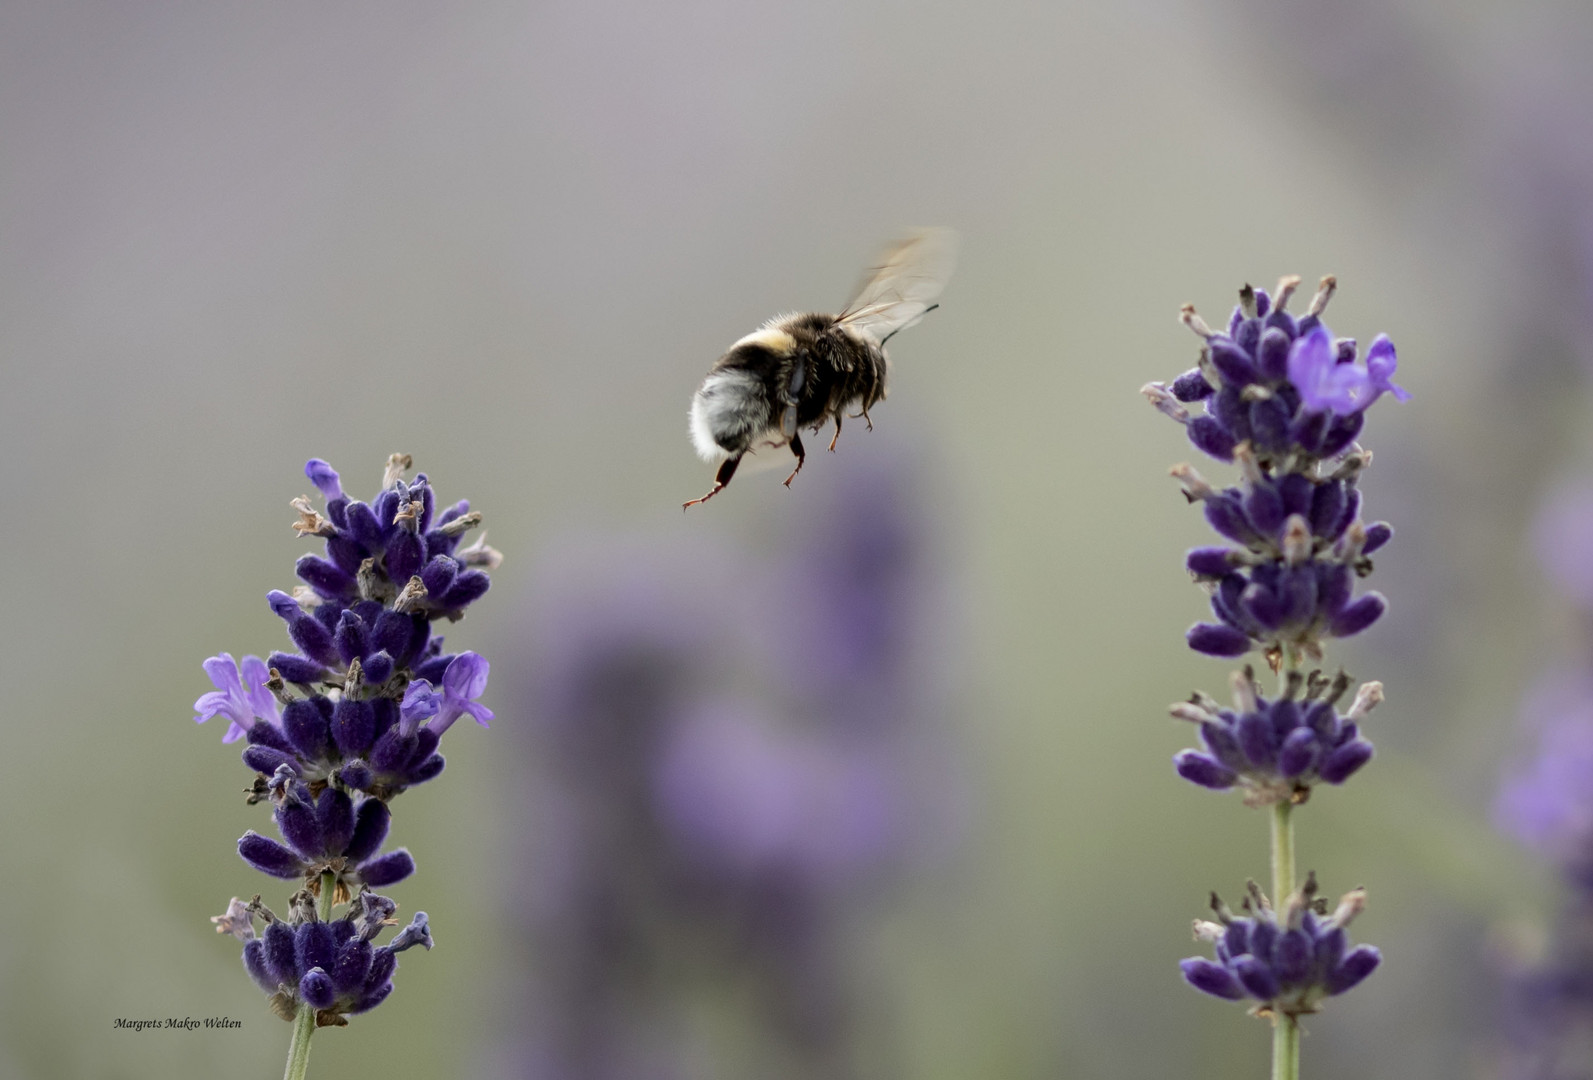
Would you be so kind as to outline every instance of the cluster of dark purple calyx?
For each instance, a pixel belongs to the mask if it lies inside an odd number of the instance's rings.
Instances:
[[[1318,898],[1314,875],[1309,876],[1304,886],[1286,899],[1282,912],[1275,913],[1257,885],[1250,881],[1241,916],[1235,916],[1214,892],[1210,901],[1217,921],[1197,920],[1194,924],[1195,939],[1214,944],[1216,961],[1194,956],[1179,962],[1185,979],[1192,987],[1225,1000],[1256,1002],[1251,1011],[1253,1015],[1297,1017],[1318,1011],[1323,998],[1343,993],[1363,981],[1380,964],[1380,952],[1373,946],[1350,947],[1345,929],[1365,906],[1365,890],[1357,889],[1345,895],[1330,915],[1325,898]]]
[[[459,551],[458,540],[482,518],[463,501],[435,516],[433,492],[424,474],[407,484],[400,474],[411,465],[407,454],[390,457],[381,493],[369,504],[348,499],[330,465],[314,458],[305,472],[328,499],[324,518],[303,498],[294,500],[299,534],[325,538],[327,558],[305,554],[295,567],[304,584],[291,595],[276,590],[267,595],[272,611],[284,620],[298,653],[273,653],[268,659],[274,691],[284,707],[280,726],[258,720],[248,732],[244,762],[265,777],[286,763],[311,784],[329,781],[385,798],[438,775],[443,767],[435,730],[403,722],[402,704],[411,684],[419,680],[438,686],[457,656],[442,652],[443,639],[431,632],[435,618],[455,620],[489,588],[488,574],[501,557],[482,542]]]
[[[291,1022],[302,1002],[316,1009],[316,1026],[344,1026],[348,1015],[364,1012],[380,1004],[392,993],[398,953],[418,945],[429,950],[433,945],[426,913],[420,912],[384,946],[373,946],[373,940],[385,926],[396,925],[394,901],[366,890],[354,897],[344,918],[322,921],[316,916],[312,893],[306,890],[293,897],[291,920],[278,919],[256,899],[248,905],[234,897],[227,914],[213,919],[221,930],[244,940],[242,959],[247,972],[270,997],[272,1011]],[[256,937],[253,923],[256,915],[265,921],[264,931]]]
[[[1300,473],[1268,474],[1245,443],[1234,452],[1243,469],[1242,486],[1217,490],[1186,463],[1172,469],[1190,502],[1202,502],[1209,525],[1238,547],[1198,547],[1187,554],[1187,566],[1196,581],[1208,589],[1217,623],[1198,623],[1186,634],[1190,647],[1210,655],[1234,658],[1259,645],[1275,658],[1286,651],[1319,660],[1322,639],[1355,635],[1373,624],[1386,610],[1386,600],[1375,591],[1355,598],[1354,582],[1372,571],[1370,555],[1392,539],[1393,530],[1385,521],[1366,526],[1359,519],[1361,497],[1356,483],[1371,454],[1359,450],[1349,455],[1329,474],[1321,477]]]
[[[436,752],[440,734],[428,726],[412,727],[404,722],[402,702],[392,695],[396,688],[391,682],[370,694],[346,688],[340,693],[287,698],[280,728],[259,720],[248,732],[249,745],[243,753],[243,762],[261,775],[273,775],[284,766],[318,789],[329,782],[386,800],[414,785],[431,779],[442,773],[446,760]],[[255,798],[263,797],[263,780],[256,784]],[[351,682],[358,683],[357,661]],[[408,680],[400,680],[397,686],[408,686]]]
[[[1205,750],[1184,750],[1173,758],[1177,773],[1195,784],[1215,790],[1242,789],[1248,806],[1265,806],[1286,801],[1297,804],[1306,801],[1313,783],[1342,784],[1373,757],[1373,745],[1360,734],[1360,723],[1383,699],[1382,683],[1368,682],[1359,687],[1349,711],[1341,715],[1336,707],[1352,682],[1342,671],[1331,681],[1315,670],[1307,677],[1291,671],[1281,694],[1271,701],[1261,695],[1250,667],[1232,675],[1234,707],[1229,710],[1201,692],[1169,708],[1174,717],[1197,723]]]
[[[409,877],[415,869],[414,862],[406,848],[379,855],[375,854],[387,836],[391,814],[384,800],[368,795],[353,796],[338,786],[324,783],[311,786],[298,779],[288,764],[282,764],[265,787],[275,805],[273,817],[287,846],[250,830],[238,842],[239,855],[254,868],[278,878],[317,881],[325,873],[333,873],[339,893],[350,893],[361,885],[380,889]]]

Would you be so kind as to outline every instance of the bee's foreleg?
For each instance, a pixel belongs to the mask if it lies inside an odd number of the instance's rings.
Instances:
[[[741,455],[737,454],[727,459],[719,468],[716,474],[714,486],[708,493],[696,499],[691,500],[683,504],[683,511],[694,505],[704,503],[725,488],[729,483],[741,459]]]
[[[833,452],[841,430],[842,424],[842,413],[836,412],[834,416],[835,430],[828,447],[829,451]]]
[[[793,435],[788,446],[797,458],[797,463],[791,474],[785,479],[784,484],[788,489],[805,462],[805,452],[799,435]]]

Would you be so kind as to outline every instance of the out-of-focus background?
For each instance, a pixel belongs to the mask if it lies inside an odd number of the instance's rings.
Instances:
[[[1176,966],[1207,894],[1267,873],[1264,816],[1175,779],[1168,758],[1190,742],[1165,703],[1226,684],[1226,666],[1188,652],[1181,631],[1206,613],[1180,557],[1208,535],[1165,472],[1195,452],[1135,391],[1190,367],[1197,343],[1174,317],[1185,300],[1219,321],[1242,283],[1336,273],[1335,331],[1395,338],[1412,401],[1372,410],[1365,512],[1397,527],[1375,576],[1391,614],[1330,659],[1389,688],[1368,728],[1379,756],[1345,789],[1324,789],[1298,814],[1300,857],[1334,893],[1364,883],[1372,899],[1355,936],[1383,947],[1384,968],[1307,1027],[1310,1074],[1370,1077],[1498,1076],[1502,977],[1555,920],[1557,875],[1492,824],[1501,775],[1533,747],[1516,714],[1534,677],[1581,647],[1571,606],[1530,557],[1531,521],[1549,490],[1593,461],[1585,375],[1593,356],[1593,13],[1573,2],[1142,0],[1116,5],[485,3],[7,5],[0,15],[0,436],[11,537],[3,564],[5,715],[0,770],[0,1075],[19,1078],[277,1076],[289,1036],[208,921],[234,895],[286,898],[233,851],[245,828],[272,831],[220,726],[190,720],[206,656],[287,647],[263,594],[291,584],[304,459],[325,457],[367,498],[390,451],[409,451],[447,500],[468,496],[507,560],[449,643],[490,657],[492,730],[461,724],[446,737],[447,772],[396,801],[393,835],[421,868],[392,895],[430,914],[438,948],[406,955],[390,1001],[314,1041],[312,1076],[857,1077],[1261,1076],[1270,1038],[1261,1023],[1181,985]],[[732,341],[780,310],[838,308],[881,243],[919,223],[955,226],[964,249],[941,310],[895,340],[892,397],[785,489],[763,473],[683,516],[711,478],[686,441],[685,406],[708,364]],[[132,1034],[116,1017],[239,1017],[239,1030]]]

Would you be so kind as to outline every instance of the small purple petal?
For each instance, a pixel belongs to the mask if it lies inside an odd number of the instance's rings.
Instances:
[[[1288,359],[1292,343],[1291,336],[1281,328],[1274,327],[1266,330],[1263,334],[1258,345],[1258,367],[1269,382],[1276,382],[1287,377],[1288,371]]]
[[[348,1011],[352,1014],[362,1013],[374,1008],[383,1002],[391,993],[393,989],[392,981],[388,981],[366,991],[362,995]]]
[[[1244,511],[1241,500],[1231,491],[1222,497],[1208,500],[1204,506],[1204,515],[1209,525],[1222,536],[1241,544],[1249,544],[1257,538]]]
[[[295,987],[300,976],[297,965],[295,936],[291,927],[280,921],[274,921],[265,927],[263,935],[265,969],[273,984],[268,988],[273,991],[280,986]]]
[[[1193,957],[1180,961],[1180,967],[1185,980],[1194,988],[1211,995],[1228,1000],[1241,1000],[1246,996],[1244,988],[1227,968],[1201,957]]]
[[[249,830],[238,842],[238,850],[241,857],[254,868],[274,877],[289,879],[301,877],[305,863],[297,854],[275,841]]]
[[[1316,940],[1314,946],[1314,980],[1321,983],[1338,966],[1344,955],[1347,944],[1347,935],[1341,927],[1334,927],[1322,933]]]
[[[1371,743],[1361,739],[1353,739],[1327,755],[1318,768],[1318,774],[1323,781],[1332,784],[1341,784],[1373,758],[1374,751]]]
[[[1331,422],[1322,438],[1321,444],[1317,452],[1323,457],[1332,457],[1346,448],[1359,434],[1364,424],[1364,415],[1360,412],[1355,412],[1348,415],[1337,416]]]
[[[325,711],[319,704],[327,700],[323,696],[309,699],[296,699],[285,707],[283,715],[283,730],[297,751],[309,760],[318,760],[325,756],[331,745],[331,730]]]
[[[340,947],[336,961],[331,971],[332,980],[339,993],[352,995],[362,989],[369,975],[375,948],[367,941],[356,937],[346,942]]]
[[[1262,1001],[1269,1001],[1276,997],[1280,991],[1279,981],[1268,965],[1253,955],[1243,955],[1236,959],[1233,966],[1239,982],[1250,995]]]
[[[299,971],[306,972],[319,967],[323,972],[334,966],[336,947],[330,923],[316,921],[300,924],[295,933],[295,959]]]
[[[1209,343],[1208,354],[1213,365],[1226,382],[1242,386],[1259,381],[1259,375],[1249,356],[1233,342],[1222,338],[1212,338]]]
[[[295,568],[296,575],[322,597],[331,600],[348,600],[354,598],[356,591],[356,579],[335,563],[314,555],[307,554],[298,558]]]
[[[1291,425],[1291,413],[1279,394],[1253,403],[1250,408],[1249,419],[1253,442],[1263,450],[1278,453],[1287,450]]]
[[[396,584],[403,584],[418,573],[425,561],[426,556],[425,541],[421,536],[401,529],[394,537],[386,552],[386,566],[389,578]]]
[[[403,663],[409,658],[411,642],[415,636],[414,619],[408,615],[391,610],[383,612],[377,619],[369,642],[373,650],[385,651],[398,663]]]
[[[331,729],[334,741],[345,756],[354,757],[365,755],[376,738],[373,703],[345,697],[339,700],[334,707]]]
[[[438,694],[427,680],[417,678],[408,685],[400,707],[399,733],[402,738],[413,735],[421,723],[437,714],[443,703],[443,695]]]
[[[1177,400],[1186,404],[1205,399],[1215,391],[1205,379],[1200,370],[1196,368],[1186,372],[1175,380],[1171,387],[1171,391]]]
[[[375,950],[370,971],[365,982],[365,990],[368,992],[385,984],[390,984],[390,979],[397,965],[396,955],[384,947]]]
[[[343,855],[355,864],[363,862],[374,854],[386,838],[390,823],[390,811],[383,801],[373,798],[364,798],[355,809],[355,826],[351,837],[344,847]]]
[[[1177,773],[1185,779],[1201,786],[1215,790],[1225,790],[1232,787],[1237,780],[1237,774],[1209,756],[1193,750],[1185,750],[1176,755],[1173,759]]]
[[[1279,773],[1287,779],[1294,779],[1308,771],[1315,762],[1320,747],[1316,734],[1307,727],[1299,727],[1289,733],[1279,751],[1277,765]]]
[[[384,651],[378,651],[365,656],[363,670],[365,681],[369,684],[378,686],[386,682],[391,676],[395,668],[392,656]]]
[[[327,500],[340,498],[343,494],[338,473],[324,460],[312,457],[305,466],[305,475]]]
[[[287,843],[306,860],[315,860],[326,857],[330,854],[325,848],[324,837],[313,806],[298,794],[290,789],[288,796],[279,804],[274,814],[277,825]],[[307,794],[308,789],[301,786],[299,790]]]
[[[357,659],[361,660],[370,652],[368,632],[363,620],[352,611],[344,610],[341,615],[334,633],[334,643],[340,657],[345,664],[349,663]]]
[[[329,857],[344,855],[354,832],[355,824],[354,808],[349,794],[328,786],[321,794],[316,803],[316,814],[323,837],[324,847]]]
[[[242,760],[246,766],[259,773],[269,776],[285,765],[297,773],[300,767],[292,754],[266,745],[252,744],[242,753]]]
[[[459,573],[451,586],[438,602],[441,607],[451,609],[462,608],[478,599],[486,593],[490,587],[490,578],[484,571],[471,569]]]
[[[298,989],[300,998],[317,1010],[330,1008],[336,1000],[336,990],[330,976],[322,968],[316,967],[307,972],[300,981]]]
[[[1233,567],[1230,561],[1233,554],[1233,549],[1222,547],[1193,548],[1186,556],[1186,565],[1189,571],[1198,577],[1219,579],[1232,572]]]
[[[1302,929],[1285,930],[1274,944],[1272,961],[1274,974],[1282,984],[1298,984],[1304,982],[1310,975],[1313,952],[1312,942],[1308,934]]]
[[[1252,645],[1251,639],[1245,634],[1231,627],[1217,624],[1199,623],[1190,628],[1186,635],[1187,644],[1196,651],[1219,657],[1237,657],[1249,651]]]
[[[1383,615],[1386,609],[1386,601],[1378,592],[1371,592],[1343,608],[1330,622],[1330,630],[1333,635],[1339,637],[1348,637],[1367,629]]]
[[[1244,512],[1255,532],[1263,536],[1274,536],[1282,526],[1286,515],[1281,493],[1272,484],[1263,483],[1253,486],[1243,499]]]
[[[415,870],[414,861],[407,849],[399,849],[360,865],[359,872],[361,880],[372,888],[380,888],[393,884],[410,876]]]
[[[1210,721],[1200,724],[1200,736],[1213,758],[1228,768],[1237,772],[1248,767],[1248,762],[1245,758],[1229,726],[1224,723]]]
[[[1363,945],[1351,950],[1326,978],[1324,984],[1329,995],[1340,994],[1352,988],[1362,981],[1379,966],[1381,959],[1380,951],[1372,946]]]
[[[1231,462],[1237,441],[1213,416],[1203,415],[1192,418],[1186,426],[1186,431],[1191,442],[1200,450],[1210,456],[1224,462]]]
[[[1370,554],[1380,549],[1392,539],[1395,530],[1386,522],[1376,522],[1366,527],[1366,539],[1362,550],[1364,554]]]
[[[1276,759],[1277,747],[1277,734],[1269,716],[1263,713],[1246,713],[1239,718],[1235,732],[1237,742],[1252,766],[1263,768],[1271,767]]]
[[[1410,393],[1391,381],[1397,367],[1397,358],[1394,345],[1386,334],[1379,334],[1367,352],[1366,363],[1369,381],[1374,392],[1373,399],[1385,392],[1392,393],[1396,400],[1403,401],[1410,400]]]
[[[419,573],[429,596],[442,596],[452,587],[459,573],[459,564],[449,556],[439,554],[430,559]]]
[[[259,986],[268,994],[276,992],[279,984],[267,964],[263,939],[255,939],[244,943],[242,958],[246,970]]]
[[[459,717],[467,713],[485,727],[494,715],[491,710],[474,702],[486,689],[490,667],[489,662],[478,654],[467,651],[456,656],[443,674],[442,683],[444,699],[437,716],[426,725],[438,735],[446,732]]]
[[[325,666],[302,656],[277,652],[270,655],[266,663],[278,671],[286,682],[307,686],[320,680],[326,673]]]

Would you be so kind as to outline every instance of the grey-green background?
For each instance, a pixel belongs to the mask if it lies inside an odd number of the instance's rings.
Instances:
[[[406,966],[390,1003],[315,1042],[312,1076],[475,1076],[505,1033],[504,831],[537,826],[494,813],[521,778],[494,743],[517,719],[502,692],[530,575],[545,547],[584,528],[712,547],[755,543],[769,518],[815,504],[836,459],[815,458],[789,493],[766,473],[686,516],[678,506],[708,481],[684,434],[694,382],[727,344],[778,310],[836,307],[880,242],[914,223],[959,228],[964,254],[941,311],[896,342],[893,396],[837,453],[862,456],[909,438],[932,464],[932,527],[964,626],[953,721],[972,807],[956,856],[872,915],[853,954],[861,977],[880,988],[912,1077],[1262,1076],[1268,1038],[1260,1023],[1180,986],[1175,967],[1206,892],[1265,874],[1265,819],[1175,780],[1167,761],[1189,735],[1162,711],[1196,685],[1221,690],[1227,668],[1188,653],[1180,633],[1204,613],[1180,556],[1206,534],[1165,473],[1193,451],[1135,392],[1190,365],[1196,343],[1174,318],[1184,300],[1221,319],[1239,283],[1337,273],[1336,331],[1394,336],[1413,402],[1374,410],[1366,511],[1401,530],[1378,569],[1393,611],[1340,658],[1390,695],[1370,726],[1379,758],[1347,789],[1323,791],[1300,815],[1300,857],[1335,890],[1365,883],[1373,902],[1356,935],[1385,949],[1385,969],[1309,1027],[1307,1076],[1488,1076],[1491,955],[1552,908],[1550,877],[1489,827],[1489,802],[1523,685],[1561,649],[1571,622],[1520,550],[1538,494],[1585,455],[1587,402],[1566,327],[1540,322],[1545,267],[1519,166],[1535,124],[1573,161],[1592,152],[1574,80],[1590,21],[1571,4],[1283,5],[1157,0],[1098,6],[1049,3],[479,3],[15,3],[0,8],[0,429],[9,540],[1,567],[6,701],[0,768],[0,1075],[19,1078],[277,1076],[289,1038],[206,918],[268,884],[236,859],[234,840],[264,817],[237,796],[247,777],[218,727],[191,723],[205,656],[283,647],[262,594],[288,584],[300,545],[287,528],[306,456],[326,457],[363,493],[392,449],[411,452],[448,498],[469,495],[508,561],[450,642],[495,657],[497,729],[455,728],[443,781],[405,796],[398,825],[422,866],[403,899],[430,912],[441,946]],[[241,1031],[130,1034],[117,1016],[241,1017]]]

